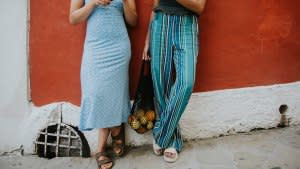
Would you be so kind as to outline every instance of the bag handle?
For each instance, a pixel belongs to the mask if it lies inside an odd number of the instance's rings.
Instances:
[[[151,71],[150,66],[151,66],[150,61],[146,60],[143,60],[142,63],[141,70],[140,74],[139,79],[141,79],[141,77],[149,75],[150,69]]]

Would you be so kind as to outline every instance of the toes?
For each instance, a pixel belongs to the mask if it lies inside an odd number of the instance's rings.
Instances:
[[[114,150],[113,151],[118,154],[121,153],[121,149],[117,147],[116,147],[112,149]]]
[[[112,166],[112,162],[109,162],[101,165],[101,169],[110,169]],[[105,160],[110,158],[102,156],[97,159],[99,160]]]
[[[106,163],[101,165],[101,169],[111,169],[112,167],[112,162],[108,162],[110,163]]]
[[[109,163],[101,165],[101,169],[103,168],[104,169],[110,169],[112,167],[112,163]]]
[[[165,154],[167,157],[174,158],[175,156],[175,154],[170,152],[165,152]]]

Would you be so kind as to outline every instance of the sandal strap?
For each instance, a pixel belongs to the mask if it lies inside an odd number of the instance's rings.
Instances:
[[[111,163],[113,162],[111,158],[110,159],[107,152],[99,152],[95,154],[96,161],[99,168],[102,169],[102,167],[100,167],[104,164]],[[104,157],[106,157],[106,159],[99,160],[99,159],[101,156]]]
[[[115,139],[116,140],[122,140],[123,138],[123,133],[121,133],[121,130],[119,134],[115,136],[111,135],[111,136],[114,142]]]
[[[97,152],[95,155],[96,160],[97,159],[102,156],[108,157],[106,156],[110,155],[108,153],[104,151],[105,152]]]
[[[163,152],[173,153],[174,154],[178,154],[177,150],[175,148],[171,147],[168,148],[164,150],[166,151]]]
[[[124,136],[124,126],[122,123],[121,126],[119,134],[118,134],[115,136],[111,135],[111,136],[114,142],[115,139],[116,140],[122,140],[123,142]]]
[[[111,159],[105,159],[101,160],[98,160],[97,163],[100,168],[101,166],[101,165],[109,163],[113,162],[112,161]]]
[[[114,147],[122,149],[125,147],[125,144],[121,143],[119,144],[115,142],[113,142],[112,145]]]
[[[176,149],[172,147],[170,148],[165,149],[164,154],[164,160],[167,162],[173,162],[177,161],[178,157],[178,153]],[[171,153],[175,155],[174,157],[170,157],[166,156],[165,152],[166,153]]]
[[[124,123],[122,123],[121,126],[120,132],[115,136],[111,135],[112,139],[112,147],[119,148],[120,150],[120,152],[118,153],[114,152],[114,155],[118,157],[124,155],[125,143],[125,132]],[[117,143],[117,141],[120,141],[120,143]]]
[[[112,146],[116,148],[119,148],[120,150],[120,152],[118,153],[114,152],[115,155],[118,156],[122,156],[124,154],[125,144],[121,144],[113,143],[113,145]]]
[[[163,154],[163,150],[156,142],[154,138],[153,141],[153,151],[155,155],[159,155],[158,156]]]

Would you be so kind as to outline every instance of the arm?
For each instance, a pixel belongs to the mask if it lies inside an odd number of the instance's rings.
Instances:
[[[72,24],[77,24],[82,22],[86,20],[89,16],[93,10],[97,5],[107,5],[112,1],[110,0],[92,0],[88,3],[84,5],[84,0],[71,0],[70,11],[69,18],[69,22]]]
[[[201,14],[204,9],[206,1],[207,0],[175,0],[183,6],[192,11],[198,14],[199,15]]]
[[[147,34],[146,36],[144,48],[142,58],[144,60],[150,60],[149,51],[149,42],[150,30],[150,26],[149,24]],[[149,23],[151,23],[153,19],[154,15],[154,13],[152,10],[150,17]],[[154,1],[153,8],[155,8],[158,4],[159,0],[152,0]]]
[[[123,6],[125,19],[128,24],[128,25],[133,26],[135,26],[137,22],[137,14],[136,9],[135,0],[123,0],[124,4]]]

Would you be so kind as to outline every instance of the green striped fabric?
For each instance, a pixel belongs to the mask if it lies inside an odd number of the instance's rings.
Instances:
[[[195,79],[196,66],[198,51],[198,24],[197,17],[192,15],[170,15],[160,12],[156,12],[152,22],[151,21],[150,36],[150,44],[151,66],[153,83],[155,90],[155,96],[157,104],[158,119],[153,130],[153,135],[156,142],[162,148],[174,147],[179,152],[181,151],[183,143],[178,123],[185,109],[191,95]]]

